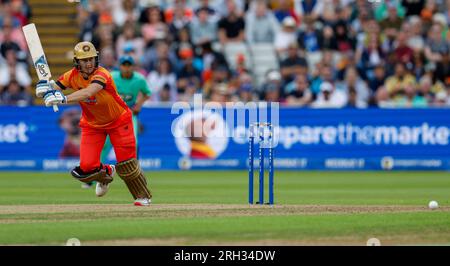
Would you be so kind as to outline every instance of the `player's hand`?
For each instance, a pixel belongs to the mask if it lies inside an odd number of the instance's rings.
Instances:
[[[54,90],[54,85],[53,87],[54,81],[52,80],[39,80],[37,84],[36,85],[36,96],[40,98],[41,98],[48,92]]]
[[[50,90],[52,91],[48,91],[44,96],[45,105],[48,107],[53,105],[56,104],[63,104],[67,103],[67,98],[61,91],[55,90]]]
[[[140,112],[141,110],[142,109],[135,106],[132,108],[132,111],[134,115],[138,115]]]

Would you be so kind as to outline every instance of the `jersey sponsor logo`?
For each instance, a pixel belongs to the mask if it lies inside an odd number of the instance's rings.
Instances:
[[[91,96],[93,97],[90,97],[84,100],[83,102],[90,105],[93,105],[97,103],[97,101],[95,97],[96,96]]]
[[[132,100],[133,99],[133,95],[127,94],[120,94],[120,98],[121,97],[123,101],[127,102]]]

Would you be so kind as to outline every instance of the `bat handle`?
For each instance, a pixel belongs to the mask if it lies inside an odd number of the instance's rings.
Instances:
[[[59,110],[58,105],[56,104],[54,104],[53,107],[54,112],[58,112]]]

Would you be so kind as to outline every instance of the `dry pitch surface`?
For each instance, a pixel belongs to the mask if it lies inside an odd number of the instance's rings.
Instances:
[[[88,223],[100,219],[118,219],[146,218],[150,219],[167,218],[237,217],[280,216],[338,215],[361,214],[384,214],[442,212],[450,213],[450,207],[440,207],[439,210],[434,211],[422,206],[389,206],[375,205],[361,206],[321,205],[276,205],[220,204],[156,204],[146,207],[136,207],[129,204],[68,204],[66,205],[32,205],[0,206],[0,216],[10,217],[5,219],[0,219],[0,224],[18,224],[22,223],[29,224],[47,222],[54,222],[58,223],[73,222]],[[359,245],[364,244],[360,238],[340,236],[338,237],[319,237],[313,240],[289,239],[270,239],[223,241],[209,240],[197,243],[188,238],[179,237],[159,238],[145,238],[83,241],[83,245],[187,245],[191,244],[212,245]],[[434,243],[413,234],[404,234],[391,237],[387,236],[383,237],[383,244],[427,244]],[[439,237],[433,233],[429,237]]]

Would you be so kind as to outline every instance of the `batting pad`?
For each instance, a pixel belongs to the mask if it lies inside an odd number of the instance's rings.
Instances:
[[[135,200],[139,198],[146,198],[151,199],[152,196],[151,193],[147,187],[147,182],[145,177],[139,165],[137,160],[135,158],[122,162],[116,164],[116,170],[119,176],[123,179],[127,186],[130,192],[133,196]]]

